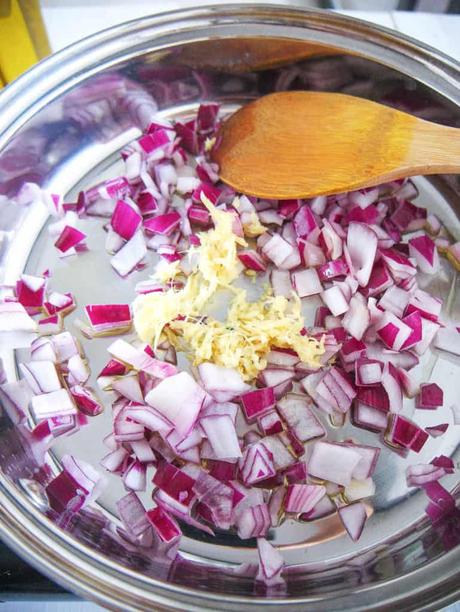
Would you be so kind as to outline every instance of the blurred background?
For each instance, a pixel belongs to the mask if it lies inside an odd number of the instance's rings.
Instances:
[[[134,18],[158,12],[180,8],[222,3],[217,0],[175,0],[136,0],[128,2],[124,0],[0,0],[0,87],[10,82],[32,65],[47,55],[97,31]],[[442,41],[448,39],[452,28],[458,27],[459,22],[439,18],[434,15],[458,15],[460,11],[460,0],[278,0],[276,4],[293,5],[308,8],[320,8],[348,12],[377,23],[382,23],[382,14],[386,14],[390,24],[385,19],[383,25],[400,29],[411,35],[422,38],[417,32],[420,28],[432,31],[430,44],[443,50]],[[414,12],[418,12],[422,18],[412,19]],[[253,4],[261,0],[251,0]]]

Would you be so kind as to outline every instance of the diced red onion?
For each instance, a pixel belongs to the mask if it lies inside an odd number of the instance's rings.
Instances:
[[[273,456],[269,449],[265,446],[263,442],[257,442],[246,447],[242,457],[239,462],[242,480],[247,485],[252,485],[256,483],[267,479],[275,475],[276,472],[273,461]]]
[[[252,422],[273,408],[276,401],[273,388],[269,387],[264,388],[251,391],[241,394],[240,397],[244,414],[248,422]]]
[[[432,274],[436,273],[439,268],[439,258],[435,243],[433,241],[430,237],[425,234],[409,240],[409,253],[415,259],[420,270],[425,273]]]
[[[130,240],[111,258],[110,263],[117,273],[122,277],[127,276],[143,259],[147,252],[144,237],[142,231],[138,230]]]
[[[326,489],[324,486],[303,484],[293,484],[288,485],[284,503],[285,511],[297,513],[305,512],[307,513],[311,511],[326,493]]]
[[[88,416],[95,416],[99,414],[103,411],[103,406],[98,399],[92,389],[78,385],[74,385],[69,389],[74,401],[81,412]]]
[[[86,234],[85,234],[74,227],[67,225],[65,225],[63,229],[55,243],[56,248],[62,253],[68,253],[70,249],[75,249],[76,246],[82,243],[86,238]]]
[[[385,434],[385,439],[389,442],[414,451],[419,452],[427,440],[429,435],[417,425],[401,415],[397,414],[390,415],[387,431]]]
[[[67,361],[73,356],[79,354],[79,348],[76,340],[69,332],[65,331],[61,333],[53,336],[51,340],[57,359],[58,363],[62,363]]]
[[[377,326],[377,334],[386,345],[390,349],[398,351],[401,349],[412,333],[412,329],[398,318],[392,312],[386,311],[382,316],[380,321]]]
[[[435,383],[425,383],[420,386],[420,391],[416,398],[415,404],[417,409],[423,409],[434,410],[443,405],[443,392],[441,388]]]
[[[293,291],[290,274],[288,270],[282,270],[272,269],[270,277],[271,283],[273,290],[275,296],[290,297]]]

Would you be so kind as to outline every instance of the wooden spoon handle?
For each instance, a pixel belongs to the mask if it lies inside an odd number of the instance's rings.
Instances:
[[[408,157],[407,162],[413,174],[417,174],[460,173],[460,131],[459,129],[436,124],[422,120],[418,120],[416,128],[413,134],[412,144],[408,152]]]

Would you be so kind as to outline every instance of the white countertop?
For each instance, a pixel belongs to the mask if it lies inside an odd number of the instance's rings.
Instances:
[[[57,51],[70,44],[95,32],[129,20],[159,12],[151,0],[136,0],[128,2],[122,0],[67,0],[64,7],[61,0],[42,0],[42,11],[53,52]],[[422,41],[460,60],[460,16],[402,12],[341,11],[346,14],[397,30]],[[102,608],[90,602],[5,602],[1,609],[6,612],[102,612]],[[198,5],[196,0],[157,0],[156,5],[160,5],[162,11],[194,6]],[[276,4],[295,5],[302,5],[302,1],[277,0]],[[199,5],[217,4],[218,0],[200,0]],[[460,612],[458,604],[449,608],[449,612]],[[259,0],[250,0],[253,4]]]
[[[129,20],[167,10],[211,4],[218,4],[219,0],[164,0],[153,2],[149,0],[133,0],[129,2],[122,0],[65,0],[41,0],[42,11],[53,51],[57,51],[70,44],[95,32]],[[460,60],[460,15],[446,15],[442,14],[386,11],[342,11],[343,13],[387,27],[392,28],[422,41]],[[305,6],[308,4],[299,0],[277,0],[277,4]],[[260,2],[260,0],[250,0],[250,3]]]

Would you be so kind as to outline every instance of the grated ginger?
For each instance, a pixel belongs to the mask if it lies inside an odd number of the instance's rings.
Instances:
[[[245,380],[251,380],[266,367],[266,356],[272,346],[295,349],[302,361],[313,366],[319,366],[319,358],[324,352],[323,342],[300,334],[304,326],[300,299],[296,296],[289,300],[283,297],[274,297],[268,291],[257,302],[247,302],[245,290],[235,288],[231,284],[240,274],[242,267],[237,256],[237,245],[246,246],[245,240],[235,235],[232,230],[233,216],[229,213],[216,209],[208,199],[203,196],[203,204],[209,209],[215,228],[200,234],[200,246],[194,250],[199,255],[198,269],[189,275],[183,288],[178,290],[173,288],[163,292],[157,292],[138,296],[134,303],[134,324],[139,337],[144,341],[158,345],[163,332],[176,348],[190,353],[195,365],[207,361],[237,369]],[[210,299],[219,288],[231,289],[235,295],[230,305],[226,321],[221,322],[205,315],[205,308]],[[173,278],[179,271],[179,266],[166,266],[161,272],[163,278]]]
[[[223,366],[237,369],[245,380],[252,380],[267,366],[266,357],[272,346],[294,349],[302,361],[313,366],[319,366],[319,357],[324,351],[323,343],[300,333],[304,326],[300,300],[297,296],[290,300],[283,297],[273,297],[267,293],[258,301],[249,303],[246,299],[246,291],[238,288],[229,309],[226,321],[222,322],[209,318],[198,320],[180,320],[172,322],[169,327],[168,338],[177,348],[192,351],[194,365],[207,361]]]

